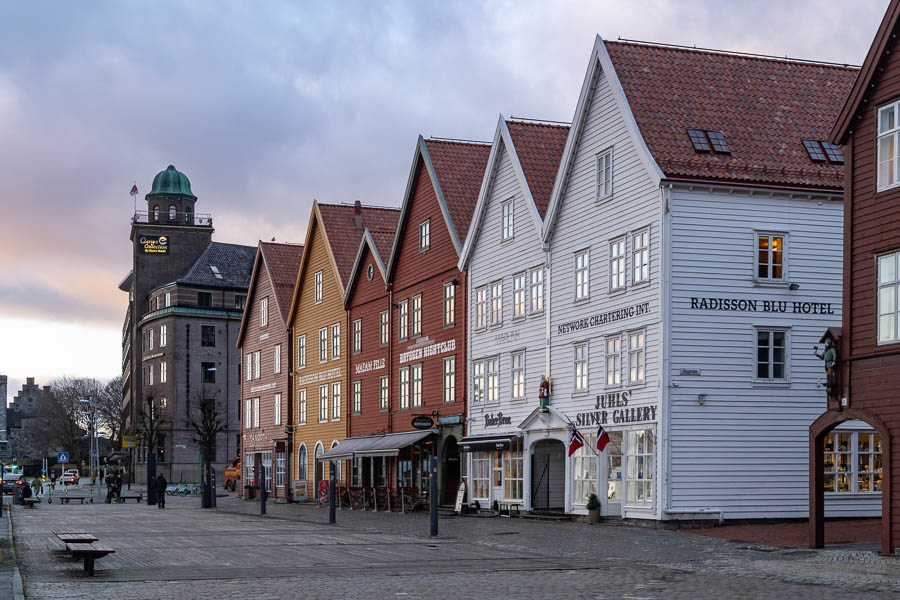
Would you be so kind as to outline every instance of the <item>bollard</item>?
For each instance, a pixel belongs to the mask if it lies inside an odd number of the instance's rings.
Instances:
[[[259,483],[260,497],[260,515],[266,515],[266,501],[267,497],[265,480],[264,479]]]
[[[335,524],[336,520],[335,486],[335,461],[329,461],[329,524]]]
[[[437,482],[438,474],[437,459],[433,455],[430,460],[431,479],[430,480],[430,523],[431,529],[430,534],[433,538],[438,535],[438,489]]]

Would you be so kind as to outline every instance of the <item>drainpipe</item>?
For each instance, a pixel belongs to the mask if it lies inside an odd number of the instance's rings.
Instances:
[[[293,421],[294,409],[293,399],[294,395],[294,379],[293,346],[292,342],[293,336],[293,331],[292,327],[287,327],[287,342],[286,346],[287,354],[287,415],[285,421],[285,427],[292,433],[286,434],[286,464],[285,468],[286,472],[285,491],[288,502],[293,502],[292,484],[293,464],[294,455],[293,448],[293,429],[294,425]],[[284,357],[282,357],[282,369],[284,366]]]

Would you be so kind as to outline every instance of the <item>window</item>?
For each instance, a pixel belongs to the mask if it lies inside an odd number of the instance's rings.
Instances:
[[[596,443],[596,431],[592,433],[583,432],[584,445],[576,450],[572,459],[573,465],[574,489],[573,504],[586,504],[590,494],[598,492],[597,484],[598,474],[598,460],[595,453]]]
[[[260,299],[259,312],[259,323],[260,327],[265,327],[268,323],[268,297]]]
[[[353,353],[358,354],[361,352],[362,340],[361,341],[362,333],[362,323],[361,319],[357,319],[353,321]]]
[[[153,218],[154,222],[159,220],[159,215],[160,211],[158,205],[155,205],[153,209]]]
[[[352,382],[352,406],[353,414],[357,415],[361,414],[361,383],[360,379]]]
[[[651,431],[647,430],[627,431],[626,451],[627,455],[627,489],[626,502],[630,505],[648,505],[652,504],[653,492],[652,483],[654,476],[654,445]]]
[[[389,377],[385,375],[379,378],[379,410],[387,410],[389,401]]]
[[[248,397],[245,401],[245,409],[244,428],[250,428],[252,425],[252,399]]]
[[[729,154],[730,150],[722,132],[698,129],[688,129],[688,135],[695,151],[704,153],[712,151],[716,153]]]
[[[328,418],[328,384],[324,384],[319,386],[319,422],[327,422]]]
[[[285,487],[285,452],[275,452],[275,483],[276,487]]]
[[[336,323],[331,326],[332,344],[332,359],[336,360],[340,358],[341,342],[340,323]]]
[[[281,344],[274,345],[273,351],[274,373],[277,374],[281,373]]]
[[[246,296],[242,294],[235,294],[234,299],[234,304],[235,308],[239,310],[243,310],[245,306]]]
[[[430,218],[420,224],[419,239],[419,251],[423,252],[429,249],[430,245]]]
[[[412,387],[412,407],[417,408],[422,406],[422,369],[423,365],[420,363],[411,366]]]
[[[606,378],[607,386],[616,386],[621,384],[621,357],[620,353],[621,345],[621,338],[618,336],[606,338]]]
[[[526,317],[526,273],[520,273],[513,276],[513,317],[514,319]]]
[[[812,140],[803,140],[802,142],[811,160],[815,162],[825,162],[826,158],[824,150],[820,145],[818,141]]]
[[[198,306],[208,308],[212,306],[212,293],[208,292],[198,292]]]
[[[308,464],[307,449],[305,444],[299,447],[297,454],[298,481],[304,481],[308,479]]]
[[[443,404],[451,404],[455,402],[455,381],[456,375],[455,356],[451,356],[443,359]]]
[[[404,341],[408,339],[408,317],[409,311],[408,300],[403,300],[399,302],[398,321],[399,340]]]
[[[456,286],[455,282],[445,283],[443,287],[443,323],[444,327],[449,327],[455,325],[455,292]]]
[[[898,181],[898,143],[900,143],[900,130],[897,112],[899,103],[895,103],[888,106],[880,108],[878,112],[878,129],[877,152],[878,168],[877,185],[879,191],[896,185]]]
[[[597,199],[604,199],[610,197],[612,193],[612,148],[597,156],[596,178],[597,192]]]
[[[176,218],[177,213],[177,209],[175,205],[170,205],[169,208],[169,220],[175,220]]]
[[[389,342],[389,311],[381,311],[379,318],[379,342],[381,347],[387,346]]]
[[[476,328],[479,329],[487,327],[487,291],[486,287],[481,287],[476,290]]]
[[[495,357],[485,360],[486,394],[486,403],[498,402],[499,398],[499,371],[498,367],[499,359]]]
[[[259,402],[260,400],[258,396],[253,399],[253,428],[259,427]]]
[[[253,353],[254,365],[254,379],[259,379],[261,376],[260,353],[260,351],[256,351]]]
[[[525,377],[525,368],[524,370],[525,355],[524,351],[511,353],[511,385],[512,399],[524,399],[525,395],[524,383]]]
[[[503,475],[502,454],[498,452],[494,453],[493,460],[493,487],[497,488],[503,486],[502,475]]]
[[[633,272],[632,283],[634,285],[649,281],[649,230],[645,229],[632,234],[632,268]]]
[[[267,492],[271,493],[272,489],[272,452],[265,452],[261,454],[261,461],[263,481]]]
[[[645,331],[629,332],[629,382],[632,384],[643,383],[645,379]]]
[[[306,364],[306,335],[300,335],[297,339],[297,369],[305,368]]]
[[[148,331],[148,348],[149,350],[153,350],[154,346],[154,330],[151,326]]]
[[[486,452],[476,452],[472,454],[472,498],[487,499],[489,496],[490,471],[491,467],[490,462],[490,453]]]
[[[419,294],[412,297],[412,333],[413,337],[418,337],[422,335],[422,295]]]
[[[589,299],[589,250],[583,250],[575,254],[575,301]]]
[[[543,309],[543,268],[539,267],[531,271],[531,306],[530,310],[532,314],[540,313]]]
[[[783,381],[787,380],[786,363],[786,342],[787,334],[785,330],[757,329],[757,361],[756,378],[763,380],[779,380]]]
[[[757,243],[757,278],[761,280],[783,281],[785,279],[784,262],[784,248],[785,236],[781,234],[756,233]]]
[[[248,353],[245,360],[245,380],[248,381],[252,380],[252,354]]]
[[[201,325],[201,346],[206,347],[215,347],[215,326],[211,325]]]
[[[159,344],[160,348],[166,347],[167,343],[167,325],[161,325],[160,327]]]
[[[514,238],[514,206],[512,200],[508,200],[502,204],[502,240],[505,241]]]
[[[625,238],[624,237],[611,241],[609,247],[609,287],[610,291],[620,290],[625,288],[626,282],[625,278],[626,274],[625,269]]]
[[[821,141],[820,143],[826,154],[829,163],[844,164],[844,158],[840,147],[825,141]]]
[[[491,325],[502,325],[502,281],[497,281],[490,284],[491,295],[490,312],[491,312],[490,321]]]
[[[171,293],[167,291],[164,295],[164,306],[166,307],[170,307],[171,303]]]
[[[373,264],[370,263],[367,267],[366,274],[368,280],[371,281],[374,277],[374,268]]]
[[[584,343],[575,344],[574,349],[574,377],[575,385],[574,387],[576,392],[586,392],[588,389],[588,346],[586,342]]]
[[[505,498],[508,500],[523,500],[523,494],[524,476],[523,443],[522,438],[517,437],[510,440],[509,448],[503,453],[503,473]]]
[[[319,330],[319,362],[322,363],[327,362],[328,358],[328,328],[324,327]]]
[[[160,362],[160,374],[159,383],[167,383],[167,362]]]
[[[898,260],[900,260],[900,252],[881,256],[877,258],[878,274],[878,343],[897,342],[900,338],[898,333],[898,305],[898,293],[900,293],[900,278],[898,268]]]
[[[341,382],[332,382],[332,421],[339,421],[341,417]]]
[[[282,403],[281,401],[282,397],[280,393],[274,394],[273,409],[274,414],[273,423],[275,425],[281,425],[282,421]]]
[[[319,271],[315,273],[314,303],[317,304],[321,303],[323,299],[323,271]]]
[[[148,384],[150,385],[154,385],[154,367],[152,364],[148,366]]]
[[[216,370],[215,363],[211,362],[201,362],[201,383],[208,384],[214,384],[216,381]]]
[[[402,410],[409,409],[410,396],[409,398],[410,390],[409,367],[401,367],[399,370],[399,377],[400,381],[399,390],[399,408]]]
[[[485,362],[482,360],[473,362],[473,403],[483,403],[485,398],[485,391],[484,387],[485,379]]]
[[[298,420],[298,424],[301,425],[306,424],[307,420],[307,391],[305,388],[297,389]]]

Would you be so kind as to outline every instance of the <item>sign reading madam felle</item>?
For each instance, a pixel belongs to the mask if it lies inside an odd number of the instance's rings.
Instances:
[[[138,240],[141,253],[148,254],[168,254],[168,237],[164,235],[142,235]]]
[[[785,313],[804,314],[821,314],[834,315],[835,313],[832,303],[770,300],[747,299],[737,298],[704,298],[690,297],[690,309],[747,312]]]
[[[575,423],[576,427],[588,426],[600,424],[605,425],[609,423],[621,424],[656,421],[656,406],[629,406],[632,391],[624,390],[625,391],[601,394],[596,397],[595,407],[597,410],[590,412],[577,413]]]

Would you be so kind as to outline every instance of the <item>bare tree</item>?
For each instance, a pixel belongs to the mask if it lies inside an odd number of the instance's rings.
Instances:
[[[69,452],[71,461],[78,465],[82,459],[82,442],[90,427],[90,409],[82,400],[92,395],[96,398],[102,390],[102,385],[98,380],[90,378],[77,378],[63,377],[54,380],[51,385],[51,395],[41,412],[45,420],[47,438],[51,445]]]
[[[101,429],[109,433],[110,441],[114,450],[122,447],[123,421],[122,382],[121,376],[117,376],[107,382],[95,400],[97,409],[98,424]]]
[[[142,449],[146,454],[147,476],[148,488],[150,483],[156,476],[156,460],[158,448],[162,439],[162,433],[169,423],[167,407],[160,404],[160,397],[147,393],[138,408],[136,431]],[[153,494],[148,494],[148,504],[156,504],[156,498]]]
[[[218,435],[225,430],[225,424],[221,417],[222,412],[218,396],[210,398],[200,393],[196,392],[196,399],[189,413],[189,424],[194,433],[193,441],[199,445],[201,452],[202,481],[203,495],[201,503],[202,507],[207,508],[212,507],[212,499],[211,494],[215,493],[212,478],[212,464],[216,449]]]

